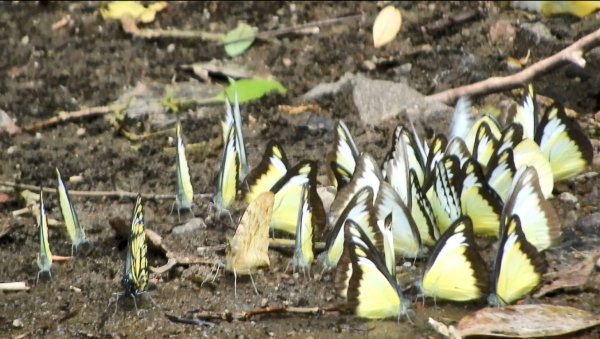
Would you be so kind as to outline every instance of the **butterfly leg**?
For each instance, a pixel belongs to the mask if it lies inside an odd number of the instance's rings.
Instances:
[[[137,305],[136,298],[135,296],[132,296],[134,302],[134,306],[136,311],[136,313],[139,317],[139,310]]]
[[[256,295],[259,295],[259,292],[258,291],[252,275],[253,274],[250,274],[250,278],[255,291]]]

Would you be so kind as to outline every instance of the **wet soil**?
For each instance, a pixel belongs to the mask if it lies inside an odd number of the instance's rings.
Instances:
[[[522,57],[531,48],[534,61],[550,55],[599,26],[600,14],[580,19],[567,16],[541,17],[489,2],[397,3],[404,16],[403,29],[396,41],[379,50],[373,49],[370,34],[371,22],[380,8],[374,3],[172,3],[147,27],[226,31],[242,19],[262,31],[362,12],[362,20],[322,29],[319,35],[293,34],[257,43],[235,60],[241,64],[262,64],[289,90],[286,96],[272,95],[243,107],[244,131],[251,164],[257,164],[267,142],[275,138],[282,143],[292,163],[305,159],[321,160],[331,146],[335,118],[346,121],[361,148],[381,158],[390,144],[391,132],[400,119],[368,128],[359,118],[349,93],[320,98],[320,110],[293,117],[279,111],[276,106],[293,104],[295,99],[319,83],[337,81],[345,72],[362,72],[372,78],[406,82],[425,94],[511,72],[506,68],[505,57]],[[30,215],[12,216],[12,211],[25,207],[13,192],[8,192],[8,200],[0,204],[0,224],[11,224],[15,229],[0,239],[0,281],[29,281],[31,291],[0,294],[0,337],[214,337],[325,337],[370,336],[438,337],[426,323],[429,317],[449,323],[482,306],[477,304],[416,303],[412,323],[405,320],[365,322],[344,314],[258,316],[249,321],[220,321],[212,328],[176,324],[165,318],[164,312],[187,317],[195,311],[232,312],[270,306],[330,306],[338,302],[329,272],[317,281],[285,270],[290,258],[289,252],[270,251],[271,267],[254,275],[258,296],[247,277],[238,278],[236,298],[232,274],[219,274],[213,282],[201,285],[213,267],[199,265],[179,266],[161,275],[152,275],[150,295],[162,310],[145,297],[138,298],[139,315],[129,297],[120,299],[117,311],[109,302],[120,289],[125,240],[116,236],[108,221],[116,217],[129,219],[133,199],[73,198],[93,244],[87,253],[53,267],[51,279],[43,275],[35,286],[37,268],[34,261],[38,248],[34,219]],[[220,45],[195,40],[141,39],[125,34],[117,22],[104,22],[97,11],[99,3],[0,3],[0,106],[22,126],[53,116],[57,112],[109,104],[137,83],[185,81],[196,76],[179,66],[214,59],[227,59]],[[175,194],[174,155],[163,150],[174,145],[171,137],[162,136],[133,143],[115,132],[107,120],[101,117],[72,122],[16,136],[0,135],[0,179],[50,187],[55,185],[54,167],[59,167],[65,177],[81,176],[83,180],[68,184],[71,190],[122,190],[160,194]],[[551,199],[563,222],[565,236],[561,246],[546,253],[552,270],[580,261],[580,252],[599,250],[598,221],[582,228],[577,220],[600,210],[600,176],[593,175],[558,185],[555,195],[570,191],[578,201],[571,205],[558,198]],[[535,84],[540,94],[554,97],[579,113],[578,119],[598,150],[598,124],[592,115],[600,109],[600,50],[587,54],[587,67],[582,70],[568,66],[539,79]],[[162,236],[169,247],[180,253],[222,260],[224,252],[198,253],[196,248],[224,244],[233,233],[226,220],[213,217],[207,199],[197,199],[194,214],[205,220],[206,228],[180,235],[170,232],[179,223],[176,214],[169,214],[172,201],[145,201],[146,226]],[[193,111],[183,113],[183,132],[188,143],[207,141],[219,136],[218,122],[223,108],[219,104],[198,118]],[[596,312],[600,307],[599,279],[595,272],[588,287],[525,302],[569,305]],[[212,193],[212,179],[218,166],[219,152],[188,152],[195,192]],[[63,227],[50,227],[49,240],[54,254],[69,255],[70,245]],[[468,22],[456,23],[437,31],[424,29],[437,20],[473,10],[478,14]],[[515,28],[514,41],[490,39],[490,29],[501,20],[507,20]],[[404,269],[407,293],[414,299],[415,283],[423,267],[422,261]],[[529,27],[534,24],[546,26],[554,38],[542,41]],[[51,218],[61,220],[55,196],[48,195],[47,208]],[[151,251],[148,264],[158,267],[166,263],[166,257]],[[140,132],[148,128],[144,121],[129,121],[128,129]],[[68,14],[73,22],[54,31],[51,26]],[[431,45],[430,51],[411,52],[415,46]],[[577,334],[590,337],[598,336],[598,329]],[[320,182],[326,184],[325,167],[320,168]],[[429,130],[444,131],[446,126],[431,126]],[[309,122],[316,117],[323,123],[316,126]],[[596,161],[590,171],[597,174],[599,167]]]

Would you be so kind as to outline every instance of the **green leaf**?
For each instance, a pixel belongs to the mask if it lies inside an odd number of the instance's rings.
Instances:
[[[244,103],[259,99],[269,93],[274,91],[285,96],[287,89],[282,84],[275,80],[257,79],[243,79],[232,83],[222,92],[215,97],[215,100],[224,101],[226,94],[232,102],[237,89],[238,99],[239,103]]]
[[[223,39],[225,51],[229,56],[233,57],[237,56],[241,54],[251,46],[255,38],[255,29],[247,24],[240,22],[236,28],[225,35]]]

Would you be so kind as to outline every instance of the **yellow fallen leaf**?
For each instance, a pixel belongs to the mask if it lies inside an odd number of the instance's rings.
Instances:
[[[167,7],[167,2],[159,2],[151,4],[147,7],[146,7],[138,2],[132,1],[113,1],[100,8],[100,12],[104,20],[120,20],[123,18],[128,17],[133,18],[136,22],[149,23],[154,21],[157,12],[161,11]]]
[[[393,6],[390,5],[381,10],[374,22],[373,27],[373,37],[374,47],[378,48],[392,41],[398,33],[400,29],[402,21],[402,17],[400,11]]]

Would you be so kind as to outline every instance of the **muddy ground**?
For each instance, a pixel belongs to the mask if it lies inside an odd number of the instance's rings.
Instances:
[[[396,3],[404,15],[403,29],[396,41],[379,50],[372,48],[371,23],[380,8],[377,3],[173,3],[147,27],[226,31],[242,19],[262,31],[362,12],[363,19],[322,29],[319,35],[291,34],[272,41],[259,41],[235,61],[241,64],[260,64],[289,89],[287,96],[273,95],[243,107],[246,141],[251,164],[257,164],[268,139],[280,140],[293,164],[305,158],[320,160],[333,142],[333,122],[340,117],[346,121],[360,146],[380,158],[389,146],[391,132],[400,119],[369,128],[360,121],[349,92],[318,99],[319,109],[291,118],[276,106],[295,104],[295,99],[319,83],[337,81],[345,72],[362,73],[371,78],[402,81],[427,94],[509,72],[504,59],[524,56],[531,47],[534,61],[552,54],[600,25],[600,13],[581,19],[568,16],[543,17],[489,2],[469,3]],[[270,251],[271,267],[254,275],[259,296],[248,279],[240,277],[235,298],[231,273],[220,274],[213,283],[200,285],[212,268],[203,265],[179,266],[161,275],[153,275],[150,294],[162,310],[154,306],[148,298],[138,298],[139,316],[130,299],[120,300],[116,314],[109,300],[119,291],[125,242],[110,228],[109,219],[130,217],[133,198],[73,198],[93,244],[89,251],[68,262],[54,265],[51,280],[44,275],[35,286],[37,232],[31,215],[12,216],[12,212],[25,206],[11,190],[0,204],[0,224],[14,227],[0,239],[0,281],[29,281],[31,291],[0,294],[0,337],[233,337],[298,336],[302,337],[393,336],[418,337],[438,336],[427,324],[428,317],[450,323],[483,306],[476,304],[460,305],[428,302],[416,308],[410,324],[407,320],[367,322],[343,314],[258,316],[249,321],[221,321],[211,328],[177,324],[168,320],[163,313],[189,317],[196,310],[219,312],[254,309],[262,306],[330,306],[336,303],[332,274],[325,274],[319,281],[285,272],[290,252]],[[99,3],[20,3],[0,3],[0,106],[22,126],[53,116],[57,112],[109,104],[137,83],[186,81],[196,77],[181,65],[226,58],[221,45],[193,40],[131,38],[116,22],[105,22],[98,13]],[[164,135],[139,142],[129,141],[113,129],[107,119],[100,117],[71,122],[15,136],[1,135],[0,179],[47,187],[55,186],[54,166],[59,166],[65,177],[82,176],[82,181],[68,183],[71,190],[123,190],[148,193],[175,194],[174,156],[163,148],[173,146],[172,139]],[[589,176],[558,185],[552,202],[560,213],[565,236],[561,245],[547,254],[552,271],[580,262],[584,254],[598,249],[599,219],[592,215],[600,210],[600,166],[596,160]],[[536,80],[538,93],[555,97],[579,113],[578,119],[598,150],[599,135],[594,113],[600,110],[600,48],[587,55],[587,67],[583,70],[568,66]],[[196,248],[223,244],[233,233],[224,220],[215,219],[208,209],[208,199],[197,198],[194,214],[206,220],[206,228],[180,235],[170,232],[179,223],[176,214],[169,215],[172,200],[145,201],[147,228],[155,230],[174,251],[195,256],[222,260],[223,252],[198,253]],[[194,110],[183,112],[183,132],[188,143],[207,141],[219,136],[218,121],[223,108],[218,104],[199,116]],[[599,278],[596,272],[585,287],[525,302],[569,305],[597,312],[600,306]],[[205,152],[187,151],[196,193],[211,193],[220,150]],[[70,245],[63,227],[50,227],[49,236],[53,254],[70,255]],[[424,28],[440,19],[469,11],[477,13],[470,21],[453,23],[439,30]],[[505,35],[491,40],[490,29],[505,19],[515,29],[512,42]],[[46,195],[49,216],[60,221],[60,214],[54,194]],[[126,128],[139,133],[150,128],[141,121],[127,121]],[[148,259],[151,267],[166,264],[165,256],[151,252]],[[551,39],[541,41],[532,26],[548,28]],[[411,278],[418,278],[423,262],[405,270]],[[50,27],[69,14],[71,22],[55,31]],[[597,337],[598,329],[576,334],[583,337]],[[316,128],[306,122],[316,116],[323,122]],[[408,278],[407,293],[413,298],[415,287]],[[431,49],[415,52],[410,48],[429,44]],[[445,131],[446,126],[432,125],[427,130]],[[572,192],[577,202],[564,198],[563,192]],[[326,184],[324,166],[320,168],[321,184]]]

